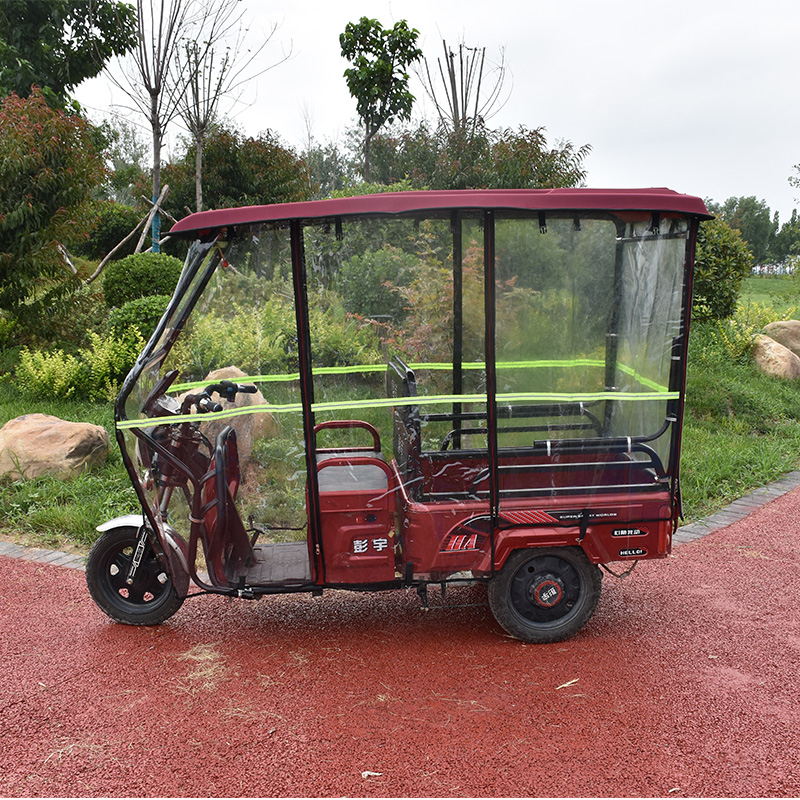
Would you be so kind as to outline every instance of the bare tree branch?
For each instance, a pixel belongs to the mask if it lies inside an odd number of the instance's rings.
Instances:
[[[441,125],[455,133],[461,133],[469,129],[473,135],[477,125],[497,113],[503,106],[508,98],[502,99],[506,77],[510,75],[505,62],[504,50],[500,50],[500,61],[489,71],[486,59],[485,48],[468,47],[463,42],[459,44],[456,65],[456,55],[443,39],[444,57],[437,59],[439,82],[433,80],[428,60],[424,59],[424,69],[417,72],[426,93],[433,103]],[[486,81],[493,74],[493,81]]]
[[[187,65],[187,88],[178,105],[178,113],[195,142],[196,206],[198,211],[203,210],[202,179],[203,148],[206,133],[216,117],[221,99],[232,94],[246,82],[284,62],[291,56],[291,50],[276,62],[253,74],[244,74],[271,40],[278,28],[276,22],[256,49],[246,51],[244,47],[248,30],[242,23],[243,13],[235,14],[238,0],[219,0],[215,6],[208,6],[206,15],[201,19],[193,36],[184,40],[182,48],[175,54],[176,66]]]

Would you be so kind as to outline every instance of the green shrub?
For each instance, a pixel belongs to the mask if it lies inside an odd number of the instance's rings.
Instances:
[[[93,400],[113,400],[122,381],[132,367],[144,344],[141,334],[134,328],[128,330],[122,338],[94,333],[89,334],[90,346],[79,351],[78,355],[68,354],[58,348],[50,353],[22,348],[15,371],[17,384],[29,397],[39,399],[58,399],[75,398]]]
[[[367,317],[386,316],[396,319],[401,317],[406,301],[394,287],[407,284],[412,276],[412,271],[417,263],[417,258],[391,246],[387,246],[378,251],[355,255],[343,263],[340,275],[340,288],[345,309],[350,312]]]
[[[0,312],[0,348],[4,348],[8,342],[10,342],[16,326],[16,322],[13,317],[1,311]]]
[[[126,303],[146,296],[163,295],[172,295],[177,284],[182,268],[182,264],[179,259],[162,253],[147,252],[132,255],[111,263],[105,268],[103,286],[105,301],[108,306],[120,308]]]
[[[124,337],[129,328],[136,328],[145,339],[149,338],[163,314],[170,299],[169,295],[154,295],[136,299],[128,302],[119,308],[114,308],[109,315],[109,331],[119,339]]]
[[[734,314],[743,279],[750,274],[753,258],[740,233],[720,218],[701,223],[698,235],[695,262],[693,313],[698,320],[725,319]]]
[[[39,351],[32,351],[25,347],[20,351],[16,372],[17,385],[27,394],[35,398],[44,399],[63,399],[82,395],[86,389],[87,371],[84,364],[76,357],[57,349],[50,353]]]
[[[68,352],[74,352],[88,343],[88,335],[92,332],[106,332],[108,319],[108,309],[105,305],[102,292],[95,283],[88,286],[79,286],[51,305],[49,316],[41,321],[35,330],[26,332],[31,338],[24,342],[30,344],[56,343]]]
[[[108,200],[96,203],[92,210],[96,214],[94,223],[90,228],[88,238],[76,248],[76,253],[87,258],[101,260],[108,254],[130,233],[140,220],[141,215],[137,210],[130,206]],[[137,243],[137,237],[135,235],[115,256],[116,260],[132,254]]]
[[[113,334],[104,337],[97,334],[90,334],[91,343],[90,348],[81,352],[84,363],[88,366],[87,395],[90,400],[113,400],[118,393],[120,384],[133,366],[145,343],[136,328],[128,330],[122,338],[116,338]]]

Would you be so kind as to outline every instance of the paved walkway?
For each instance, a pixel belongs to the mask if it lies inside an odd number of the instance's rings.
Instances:
[[[710,533],[739,521],[758,508],[800,486],[800,470],[787,474],[778,481],[757,489],[738,499],[720,511],[702,520],[680,527],[673,538],[674,545],[697,540]],[[4,556],[69,568],[83,570],[85,558],[83,556],[35,547],[25,547],[11,542],[0,540],[0,556]]]
[[[482,586],[448,591],[449,607],[422,613],[414,592],[355,593],[344,591],[271,597],[255,603],[210,596],[190,602],[159,628],[132,628],[112,623],[90,602],[78,561],[55,552],[10,547],[0,559],[0,797],[85,796],[110,797],[317,797],[800,797],[800,556],[797,548],[800,508],[799,473],[741,499],[718,515],[682,529],[670,559],[642,562],[630,578],[605,581],[599,610],[579,635],[555,645],[528,646],[506,637],[491,617]]]

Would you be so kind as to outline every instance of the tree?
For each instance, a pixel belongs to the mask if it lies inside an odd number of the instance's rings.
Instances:
[[[194,38],[185,41],[182,52],[176,54],[178,70],[187,67],[187,90],[179,102],[179,113],[195,144],[195,156],[196,211],[203,210],[203,152],[205,137],[216,116],[221,99],[231,94],[245,82],[286,61],[292,53],[284,54],[278,61],[254,74],[245,78],[245,72],[270,41],[278,28],[276,22],[254,50],[244,50],[246,31],[242,26],[242,14],[236,15],[235,10],[239,0],[221,0],[206,21],[203,35],[208,41],[201,42]],[[225,41],[235,29],[233,41]]]
[[[370,147],[373,137],[384,125],[393,123],[395,119],[409,120],[415,98],[408,88],[409,78],[407,68],[421,57],[422,53],[416,45],[418,30],[409,28],[406,20],[401,20],[390,29],[384,29],[378,20],[362,17],[358,23],[348,23],[339,40],[342,55],[353,64],[344,74],[350,94],[357,100],[357,112],[364,126],[364,180],[370,181]]]
[[[108,193],[112,199],[119,203],[134,206],[141,202],[139,197],[149,178],[146,169],[146,158],[149,150],[141,135],[141,130],[131,123],[121,119],[116,119],[102,123],[102,131],[108,142],[106,149],[110,170]]]
[[[793,209],[790,220],[781,225],[773,239],[771,250],[771,257],[777,262],[782,262],[791,256],[800,254],[800,216],[797,209]],[[776,212],[774,221],[776,228],[779,221],[777,212]]]
[[[710,201],[709,210],[726,221],[733,228],[740,232],[744,240],[750,247],[756,264],[762,264],[767,260],[773,238],[777,230],[777,224],[771,217],[770,209],[763,200],[759,200],[754,196],[749,197],[730,197],[721,205]]]
[[[700,320],[729,318],[735,312],[742,281],[751,271],[753,258],[739,231],[733,228],[721,217],[701,223],[698,234],[695,259],[693,314]]]
[[[166,129],[178,113],[178,105],[186,89],[187,76],[176,70],[175,64],[184,38],[189,38],[189,28],[193,20],[191,12],[196,0],[136,0],[136,44],[127,63],[122,65],[122,80],[111,77],[119,88],[125,92],[136,108],[148,121],[152,134],[153,161],[152,180],[152,198],[155,203],[161,192],[161,150]],[[153,251],[159,251],[160,217],[155,213],[152,225]]]
[[[323,198],[330,197],[333,192],[340,191],[357,177],[351,160],[341,151],[337,142],[329,141],[324,144],[318,143],[311,138],[307,143],[302,155],[307,167],[309,179],[315,198]]]
[[[576,148],[570,141],[561,141],[549,147],[543,128],[488,129],[481,120],[469,133],[452,131],[440,125],[434,132],[424,123],[414,129],[374,137],[374,177],[384,183],[392,183],[408,178],[418,187],[437,189],[503,188],[548,188],[580,185],[585,180],[586,172],[583,164],[591,149],[588,144]]]
[[[161,193],[161,150],[166,130],[180,111],[180,105],[189,87],[197,78],[197,72],[205,62],[206,56],[213,46],[231,30],[229,14],[236,0],[137,0],[137,42],[127,66],[123,65],[123,81],[114,81],[129,97],[137,110],[145,116],[151,128],[153,149],[152,198],[155,203]],[[153,251],[159,251],[160,217],[155,213],[152,227]],[[186,42],[195,42],[198,48],[190,47],[191,58],[185,62]]]
[[[437,88],[437,82],[432,77],[428,60],[424,59],[424,75],[420,74],[423,85],[436,109],[440,124],[452,133],[468,136],[474,135],[478,124],[487,120],[502,103],[503,88],[507,72],[504,53],[501,49],[500,62],[491,69],[491,77],[486,71],[485,48],[467,47],[463,42],[458,45],[458,62],[455,55],[443,39],[444,61],[437,59],[437,65],[441,86]]]
[[[102,157],[95,149],[95,138],[89,125],[82,117],[49,108],[41,90],[35,89],[26,100],[12,93],[0,103],[0,309],[22,320],[41,318],[46,308],[69,288],[72,276],[63,258],[63,247],[70,244],[81,232],[79,224],[80,210],[104,181],[105,171]]]
[[[309,199],[311,192],[306,165],[294,152],[286,148],[268,130],[257,137],[244,137],[237,131],[220,126],[212,126],[206,140],[204,167],[204,195],[209,206],[219,208],[248,205],[298,201]],[[194,197],[194,147],[189,145],[183,158],[176,163],[165,165],[164,174],[172,189],[166,208],[176,216],[184,214],[184,207],[190,205]]]
[[[33,86],[38,86],[51,105],[62,107],[66,104],[70,92],[83,81],[98,75],[113,56],[123,54],[133,46],[135,23],[133,6],[119,0],[36,0],[0,0],[0,95],[5,96],[13,92],[23,98],[29,96]]]

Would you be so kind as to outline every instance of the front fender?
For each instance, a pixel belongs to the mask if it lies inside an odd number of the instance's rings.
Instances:
[[[157,536],[168,560],[174,583],[178,592],[185,596],[189,579],[188,549],[182,537],[169,526],[165,525],[163,530],[158,532]],[[141,514],[128,514],[110,520],[97,526],[96,530],[102,533],[119,528],[132,527],[139,531],[147,524],[146,518]]]
[[[97,531],[103,533],[113,529],[125,527],[135,527],[138,531],[145,523],[145,517],[141,514],[130,514],[118,517],[96,526]]]

